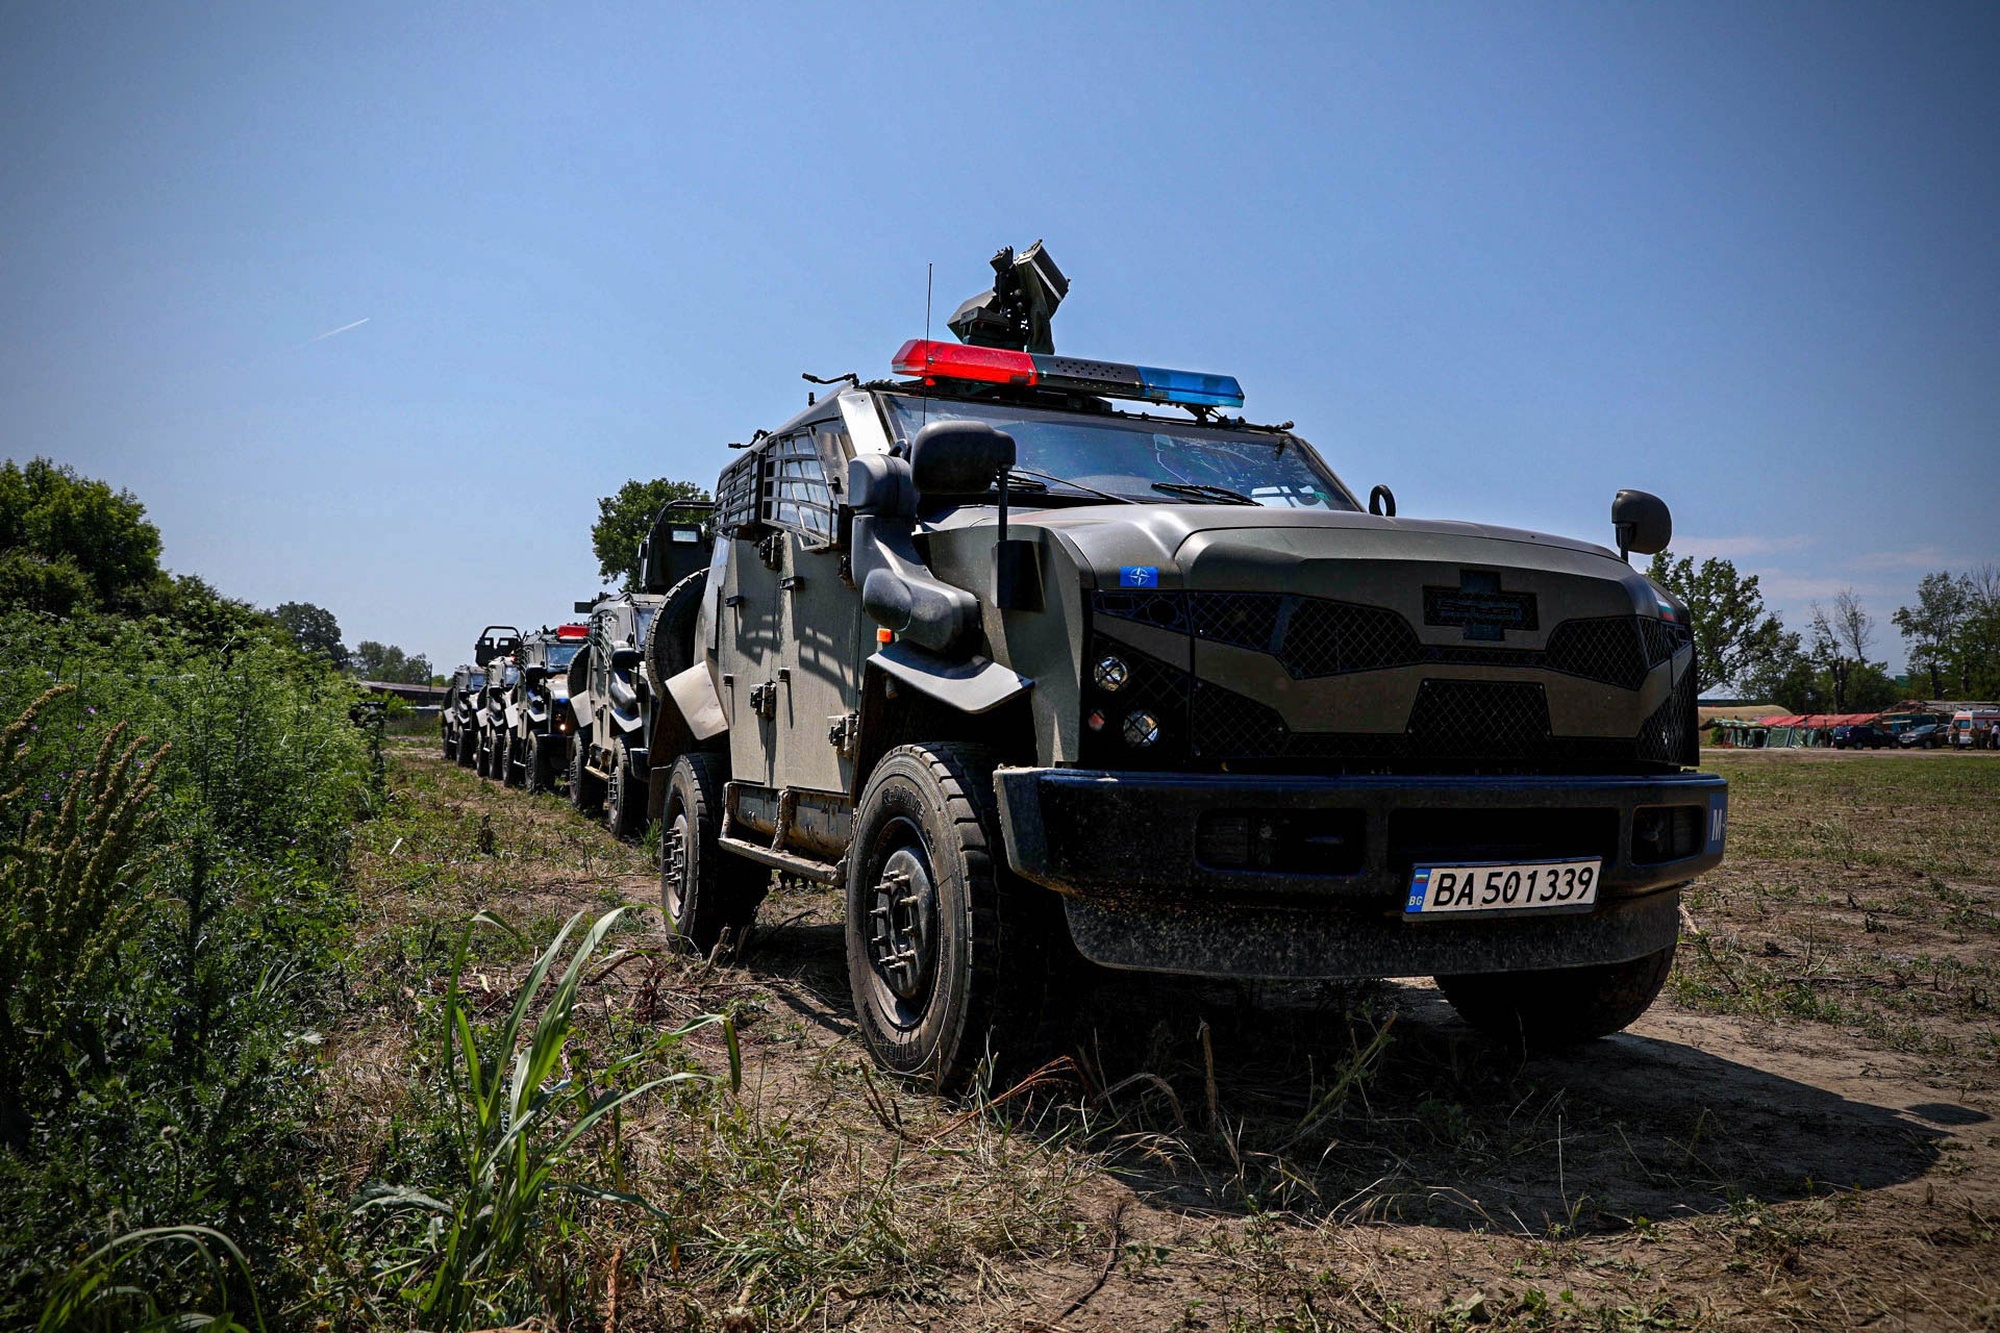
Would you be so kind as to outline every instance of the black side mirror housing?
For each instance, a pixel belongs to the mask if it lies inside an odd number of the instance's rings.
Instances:
[[[919,432],[912,444],[910,467],[912,481],[919,496],[930,501],[983,495],[993,487],[1001,471],[1015,465],[1016,447],[1013,437],[981,422],[946,421],[931,424]]]
[[[1669,507],[1659,497],[1643,491],[1624,489],[1616,493],[1611,508],[1611,517],[1621,558],[1631,552],[1650,556],[1668,548],[1672,538],[1672,522]]]

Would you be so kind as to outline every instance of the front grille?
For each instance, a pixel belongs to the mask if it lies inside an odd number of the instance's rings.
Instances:
[[[1385,608],[1289,594],[1257,593],[1098,591],[1092,602],[1099,614],[1192,634],[1203,640],[1274,655],[1294,679],[1310,679],[1412,665],[1474,665],[1549,670],[1631,690],[1639,688],[1653,668],[1670,658],[1690,641],[1684,626],[1636,615],[1564,620],[1551,632],[1545,650],[1472,645],[1424,645],[1404,616]]]
[[[1425,680],[1421,686],[1407,726],[1408,739],[1426,754],[1442,758],[1526,758],[1548,742],[1550,730],[1545,692],[1539,683]]]
[[[1204,760],[1308,761],[1366,765],[1389,764],[1497,765],[1531,770],[1553,764],[1696,764],[1698,757],[1692,746],[1691,676],[1632,738],[1563,737],[1550,735],[1545,696],[1539,683],[1430,680],[1423,684],[1404,733],[1293,732],[1279,713],[1249,698],[1206,681],[1195,681],[1191,697],[1190,740],[1193,753]]]
[[[1630,738],[1552,736],[1545,688],[1537,681],[1423,680],[1403,731],[1397,733],[1293,732],[1275,709],[1104,637],[1092,635],[1085,664],[1085,715],[1102,711],[1104,725],[1083,735],[1083,762],[1113,767],[1162,768],[1188,756],[1213,763],[1235,759],[1371,765],[1496,765],[1529,770],[1554,764],[1691,765],[1698,763],[1694,670],[1685,668],[1671,695]],[[1476,665],[1547,670],[1633,691],[1691,641],[1684,626],[1635,616],[1576,618],[1555,626],[1544,651],[1477,645],[1423,645],[1403,616],[1383,608],[1287,594],[1100,590],[1091,597],[1095,613],[1274,656],[1293,679],[1311,679],[1400,666]],[[1119,721],[1141,706],[1162,719],[1162,741],[1144,753],[1119,741]],[[1114,697],[1089,685],[1090,664],[1110,652],[1131,665],[1132,683]]]

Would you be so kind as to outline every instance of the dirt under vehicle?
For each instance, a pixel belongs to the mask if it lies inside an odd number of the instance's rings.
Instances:
[[[655,683],[687,668],[711,541],[700,524],[675,520],[676,507],[659,515],[639,551],[639,589],[576,604],[576,611],[589,613],[587,641],[568,664],[565,686],[576,726],[568,767],[569,796],[576,808],[591,813],[601,808],[612,834],[625,838],[641,833],[647,823],[652,734],[657,717]],[[645,665],[657,654],[658,665]]]
[[[504,700],[505,752],[497,774],[506,784],[522,786],[531,794],[553,791],[560,785],[569,765],[570,741],[577,724],[569,705],[567,671],[589,635],[587,625],[566,624],[525,634],[513,659],[518,669]]]
[[[847,383],[755,441],[720,475],[715,540],[679,671],[661,654],[659,713],[647,751],[662,850],[662,905],[673,928],[704,950],[751,916],[773,870],[845,889],[847,962],[860,1030],[882,1065],[949,1088],[986,1057],[1031,1058],[1075,956],[1109,968],[1249,979],[1435,976],[1458,1013],[1487,1032],[1543,1046],[1613,1032],[1644,1012],[1665,980],[1679,934],[1678,889],[1722,859],[1727,785],[1696,765],[1696,677],[1685,606],[1632,568],[1626,554],[1664,549],[1672,527],[1663,502],[1621,491],[1611,508],[1619,549],[1479,523],[1400,518],[1385,487],[1363,504],[1290,426],[1257,426],[1224,414],[1243,400],[1235,379],[1055,356],[1046,325],[1064,283],[1039,247],[994,258],[999,282],[953,317],[965,345],[913,340],[892,360],[901,380]]]

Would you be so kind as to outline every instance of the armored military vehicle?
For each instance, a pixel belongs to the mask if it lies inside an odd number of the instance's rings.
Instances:
[[[454,673],[442,705],[440,721],[445,757],[468,767],[477,767],[483,776],[487,769],[487,748],[482,745],[482,723],[487,706],[488,665],[496,659],[510,656],[519,646],[519,630],[509,626],[487,626],[474,644],[473,663],[460,665]]]
[[[509,785],[521,785],[531,794],[553,791],[560,784],[569,764],[570,742],[576,723],[569,706],[567,669],[589,636],[586,624],[566,624],[525,634],[516,655],[517,678],[505,702],[506,755],[500,776]]]
[[[507,714],[509,703],[518,689],[520,674],[517,657],[510,653],[489,659],[485,666],[486,685],[478,694],[477,715],[477,738],[475,768],[481,777],[504,781],[509,740]]]
[[[462,664],[456,668],[447,688],[440,712],[443,758],[469,768],[477,762],[479,703],[486,684],[486,674],[481,666]]]
[[[720,475],[715,543],[680,670],[659,675],[660,709],[646,750],[661,838],[662,905],[674,930],[703,949],[749,919],[773,870],[843,890],[847,959],[860,1033],[884,1067],[949,1088],[983,1060],[1031,1058],[1076,955],[1105,967],[1218,977],[1351,978],[1432,975],[1466,1021],[1534,1048],[1615,1032],[1651,1004],[1676,951],[1679,889],[1722,859],[1727,787],[1697,764],[1694,653],[1683,604],[1632,568],[1627,553],[1663,550],[1672,529],[1664,503],[1624,491],[1611,504],[1617,548],[1474,522],[1401,517],[1385,486],[1363,501],[1289,425],[1252,425],[1235,378],[1054,355],[1047,321],[1067,282],[1039,248],[995,256],[996,285],[952,318],[962,343],[914,339],[895,354],[891,381],[852,378],[756,440]]]
[[[576,611],[589,613],[587,642],[568,664],[566,689],[577,726],[568,768],[570,800],[578,809],[593,813],[602,808],[609,829],[618,837],[638,836],[648,822],[651,732],[657,716],[655,682],[687,668],[710,543],[700,524],[677,520],[676,514],[694,506],[679,503],[658,515],[640,549],[638,589],[576,604]],[[660,656],[659,670],[645,668],[654,655]]]

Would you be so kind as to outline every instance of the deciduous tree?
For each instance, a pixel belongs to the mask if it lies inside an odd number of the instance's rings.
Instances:
[[[336,618],[332,612],[310,603],[289,601],[277,607],[270,615],[290,633],[300,650],[323,656],[337,668],[344,668],[348,660],[348,651],[341,641],[341,632]]]
[[[1778,617],[1766,611],[1756,575],[1740,575],[1731,560],[1710,556],[1697,567],[1692,557],[1675,558],[1671,552],[1655,554],[1647,574],[1657,583],[1673,591],[1687,603],[1696,647],[1698,690],[1705,691],[1719,684],[1743,685],[1756,678],[1783,674],[1789,657],[1798,655],[1798,636],[1787,636]]]
[[[592,545],[603,579],[617,581],[620,587],[630,590],[636,586],[639,569],[639,548],[661,510],[678,503],[691,502],[705,506],[710,494],[696,483],[662,478],[649,481],[627,481],[615,495],[600,498],[600,516],[592,528]],[[674,511],[671,517],[677,521],[698,521],[707,515],[705,507]]]

